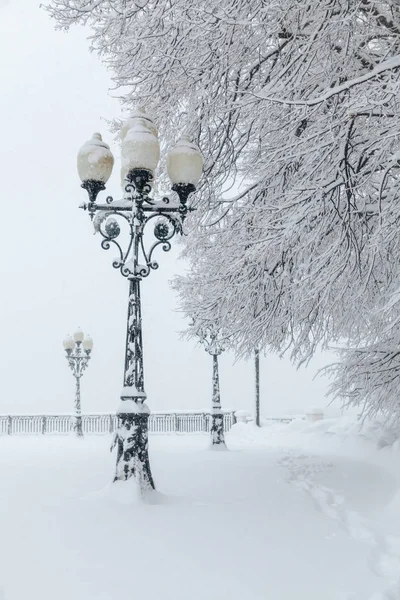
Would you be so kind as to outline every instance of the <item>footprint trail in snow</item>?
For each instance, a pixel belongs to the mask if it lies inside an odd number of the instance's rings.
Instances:
[[[371,522],[353,510],[347,509],[345,497],[341,494],[317,482],[318,476],[334,469],[334,464],[321,461],[320,457],[292,452],[280,461],[280,464],[288,470],[288,481],[306,492],[311,498],[316,509],[337,523],[340,528],[346,532],[348,536],[357,541],[367,544],[370,548],[368,565],[373,573],[384,580],[387,586],[380,594],[374,594],[364,600],[400,600],[400,537],[385,534],[379,531],[378,525]],[[344,600],[354,600],[351,595]]]

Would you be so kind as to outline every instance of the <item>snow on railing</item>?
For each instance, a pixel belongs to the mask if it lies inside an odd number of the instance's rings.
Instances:
[[[70,414],[52,415],[0,415],[0,435],[61,434],[67,434],[73,432],[73,422],[74,416]],[[210,431],[211,423],[211,414],[204,412],[169,412],[167,413],[151,413],[149,420],[149,432],[156,434],[181,433],[206,433]],[[103,434],[112,433],[116,430],[117,422],[116,414],[102,413],[104,414],[88,414],[82,415],[83,434]],[[235,422],[234,411],[224,412],[224,422],[225,432],[229,430]]]

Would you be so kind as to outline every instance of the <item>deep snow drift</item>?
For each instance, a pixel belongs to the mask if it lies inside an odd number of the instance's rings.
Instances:
[[[207,436],[151,436],[151,462],[159,493],[147,505],[135,501],[132,486],[109,489],[115,457],[108,453],[108,437],[87,437],[83,441],[61,436],[0,438],[0,586],[5,600],[110,600],[114,598],[173,600],[400,600],[400,500],[397,474],[398,448],[377,449],[373,440],[358,435],[355,427],[326,421],[312,426],[301,423],[264,427],[261,431],[250,425],[236,425],[227,437],[231,452],[210,452]]]

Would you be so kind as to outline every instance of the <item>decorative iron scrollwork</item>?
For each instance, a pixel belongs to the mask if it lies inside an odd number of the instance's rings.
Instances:
[[[168,223],[166,220],[162,220],[160,219],[156,224],[154,228],[154,234],[157,239],[161,241],[168,239],[170,233],[170,229],[171,229]]]
[[[115,218],[111,217],[112,218],[108,218],[105,224],[105,231],[110,238],[113,239],[119,236],[119,235],[121,231],[120,226],[118,222]]]
[[[118,250],[118,256],[112,262],[113,267],[119,270],[124,277],[141,279],[148,276],[152,270],[158,269],[158,263],[153,257],[155,249],[160,246],[165,253],[171,249],[170,240],[177,234],[183,234],[182,224],[188,210],[186,203],[188,196],[196,189],[191,185],[174,185],[172,189],[176,192],[179,198],[179,203],[173,202],[166,196],[157,202],[149,196],[151,192],[153,178],[152,173],[143,169],[135,169],[128,173],[126,180],[124,199],[116,202],[110,195],[106,199],[106,205],[101,205],[96,203],[97,194],[105,185],[94,186],[91,181],[85,186],[89,195],[89,204],[81,207],[88,210],[93,222],[95,233],[102,235],[101,247],[107,251],[113,246]],[[157,219],[152,232],[155,240],[147,250],[144,241],[145,226],[153,219]],[[125,249],[123,242],[125,229],[128,241]],[[120,225],[126,224],[124,228]]]

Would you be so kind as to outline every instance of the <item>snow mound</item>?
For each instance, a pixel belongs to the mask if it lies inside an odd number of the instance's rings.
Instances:
[[[370,443],[379,449],[389,447],[395,452],[400,452],[400,431],[397,426],[388,424],[378,419],[367,421],[362,421],[353,415],[339,418],[330,418],[311,423],[303,419],[295,419],[288,423],[269,421],[263,421],[260,429],[253,422],[247,423],[242,422],[236,423],[226,435],[229,444],[239,445],[248,444],[259,444],[266,445],[275,444],[280,442],[303,443],[305,438],[316,440],[327,437],[338,440],[362,440]]]
[[[103,499],[108,500],[112,503],[127,505],[136,505],[143,502],[140,487],[133,476],[125,481],[121,480],[110,483],[103,488],[88,495],[99,500]]]

